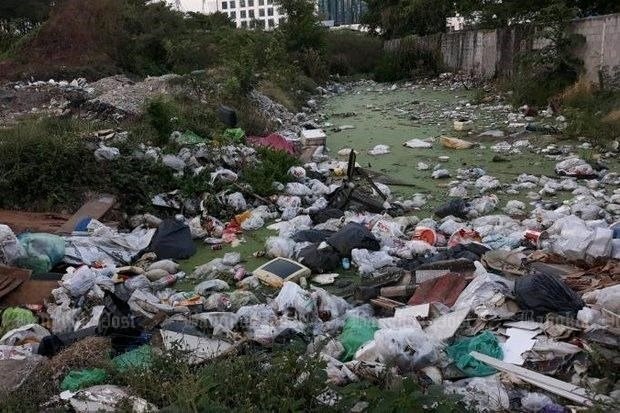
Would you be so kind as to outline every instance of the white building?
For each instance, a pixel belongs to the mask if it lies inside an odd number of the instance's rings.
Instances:
[[[282,13],[280,7],[274,4],[273,0],[168,0],[174,7],[186,12],[192,11],[205,13],[209,14],[217,12],[221,12],[229,16],[230,19],[235,22],[237,27],[246,28],[258,27],[266,29],[270,29],[275,27],[285,19],[285,14]]]

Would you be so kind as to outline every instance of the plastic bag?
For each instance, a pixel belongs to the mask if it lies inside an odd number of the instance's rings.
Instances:
[[[318,313],[320,318],[325,321],[338,318],[345,314],[352,306],[344,299],[328,292],[321,288],[315,287],[312,294],[313,298],[317,304]]]
[[[501,185],[500,181],[496,178],[488,175],[484,175],[476,180],[474,185],[478,189],[483,193],[491,190],[499,188]]]
[[[106,145],[101,144],[99,148],[97,148],[94,152],[95,159],[98,161],[110,161],[116,159],[120,156],[120,151],[118,148],[105,146]]]
[[[278,295],[274,300],[274,303],[276,311],[283,313],[293,310],[298,319],[305,322],[312,320],[317,315],[315,303],[310,293],[293,282],[285,281]]]
[[[474,143],[457,138],[453,138],[445,136],[441,136],[439,139],[441,145],[446,148],[453,149],[468,149],[475,145]]]
[[[353,249],[363,249],[375,251],[380,250],[380,243],[370,231],[363,225],[354,222],[350,222],[339,231],[334,234],[327,239],[327,243],[331,245],[344,257],[351,256]]]
[[[452,308],[454,310],[460,310],[465,309],[472,310],[481,305],[485,304],[490,301],[492,297],[499,293],[506,295],[512,295],[514,287],[514,282],[500,276],[493,274],[487,272],[479,261],[477,261],[473,264],[476,266],[475,277],[472,281],[461,293]]]
[[[25,255],[15,260],[14,264],[19,267],[31,269],[34,274],[39,274],[49,272],[52,268],[63,260],[65,253],[65,241],[62,237],[55,235],[43,233],[22,233],[17,238],[24,251]]]
[[[248,219],[244,220],[241,224],[241,228],[244,230],[248,230],[250,231],[259,229],[263,227],[265,223],[263,219],[260,215],[256,214],[253,213]]]
[[[386,154],[390,153],[390,148],[388,145],[380,144],[379,145],[375,145],[373,148],[368,151],[368,154],[373,156]]]
[[[241,254],[238,252],[228,252],[230,253],[225,253],[222,259],[222,262],[224,265],[233,266],[237,264],[241,261]]]
[[[202,296],[206,296],[213,292],[227,291],[231,288],[225,281],[218,279],[211,280],[207,280],[200,283],[194,287],[194,291]]]
[[[25,309],[17,307],[11,307],[6,309],[2,312],[2,316],[0,326],[0,337],[9,331],[29,324],[37,324],[37,319],[30,310]]]
[[[355,354],[360,347],[373,339],[375,333],[379,328],[375,319],[371,318],[363,318],[351,316],[346,319],[342,333],[340,336],[340,340],[345,350],[345,351],[341,358],[342,361],[348,361],[352,360]]]
[[[168,273],[172,274],[177,273],[180,267],[179,264],[171,260],[167,259],[164,260],[160,260],[153,263],[147,267],[147,271],[150,271],[156,269],[160,269],[164,270]]]
[[[247,203],[242,193],[238,192],[236,192],[227,196],[227,204],[233,208],[237,211],[242,211],[246,209],[247,207]]]
[[[82,266],[66,274],[63,278],[62,285],[69,293],[73,297],[78,297],[82,296],[92,288],[95,283],[96,275],[88,266]]]
[[[385,266],[394,265],[395,261],[394,257],[390,256],[386,251],[377,251],[373,252],[363,249],[354,249],[351,253],[352,261],[358,268],[358,272],[363,275],[372,273],[374,271]]]
[[[575,315],[585,305],[583,300],[558,277],[551,274],[535,274],[518,277],[515,282],[515,296],[520,307],[525,310],[530,310],[539,315],[543,315],[549,313],[557,313],[567,315]]]
[[[456,394],[463,397],[463,402],[471,408],[481,412],[487,412],[508,411],[510,406],[510,400],[507,392],[498,375],[494,375],[487,377],[477,377],[460,380],[453,383],[444,383],[443,387],[445,392],[449,394]]]
[[[238,175],[232,171],[228,169],[221,168],[210,174],[211,178],[210,183],[213,184],[217,178],[218,179],[219,179],[226,182],[233,182],[237,181],[238,177]]]
[[[12,230],[6,225],[0,224],[0,263],[4,264],[11,265],[18,259],[24,256],[25,252]]]
[[[112,359],[112,362],[119,372],[123,373],[133,369],[146,369],[151,366],[153,358],[153,348],[149,345],[144,345],[117,356]]]
[[[99,384],[104,382],[107,380],[108,376],[107,372],[103,369],[97,368],[89,369],[75,371],[71,371],[65,376],[60,385],[61,391],[69,390],[74,392],[83,388]]]
[[[400,328],[398,329],[382,329],[376,332],[374,336],[375,344],[375,350],[383,359],[385,363],[397,365],[401,371],[407,372],[433,364],[438,361],[438,344],[428,336],[425,332],[418,328]]]
[[[230,267],[223,263],[223,258],[216,258],[202,265],[196,267],[192,273],[191,278],[199,278],[210,277],[220,272],[228,270]]]
[[[266,239],[265,248],[267,257],[275,258],[279,257],[286,258],[292,258],[295,246],[295,242],[291,238],[281,237],[270,237]]]
[[[471,338],[460,340],[446,349],[446,353],[454,360],[456,366],[468,376],[473,377],[487,376],[496,373],[495,369],[482,362],[477,360],[469,354],[473,351],[476,351],[494,358],[501,360],[503,359],[503,352],[496,337],[489,331],[485,331],[479,335]]]
[[[288,170],[288,174],[294,177],[299,180],[305,179],[306,175],[306,170],[302,167],[297,166],[293,166]]]
[[[162,163],[166,166],[178,172],[182,172],[185,168],[186,164],[185,163],[182,159],[175,155],[169,154],[167,154],[162,157]]]
[[[615,314],[620,314],[620,284],[604,288],[585,293],[582,297],[586,304],[594,304],[608,310]]]
[[[382,246],[386,246],[391,247],[395,245],[399,238],[404,238],[404,235],[402,231],[400,224],[394,221],[386,219],[381,219],[376,222],[371,231],[374,236],[380,240]]]
[[[39,324],[28,324],[6,332],[0,339],[0,345],[16,346],[20,343],[29,342],[40,342],[45,337],[50,335],[50,332]]]
[[[287,194],[298,196],[307,196],[312,194],[312,190],[306,186],[300,183],[296,182],[291,182],[286,184],[286,186],[285,190]]]

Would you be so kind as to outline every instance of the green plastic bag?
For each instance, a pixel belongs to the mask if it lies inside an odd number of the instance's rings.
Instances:
[[[446,349],[447,354],[454,360],[457,367],[469,377],[476,377],[487,376],[496,373],[495,369],[476,359],[470,356],[470,352],[475,351],[500,360],[503,360],[503,352],[495,336],[490,331],[486,331],[479,335],[468,339],[461,340]]]
[[[76,391],[91,386],[100,384],[106,381],[109,376],[105,370],[98,368],[93,369],[88,369],[76,371],[72,371],[67,374],[60,385],[61,390],[66,391],[64,390]]]
[[[37,319],[30,310],[25,309],[17,307],[9,307],[2,313],[2,317],[0,325],[0,338],[9,331],[29,324],[33,324],[37,323]]]
[[[245,134],[244,130],[240,128],[229,128],[224,131],[224,137],[227,139],[231,140],[235,143],[242,143],[244,140],[246,135]]]
[[[113,358],[112,362],[117,369],[122,373],[134,368],[143,369],[150,367],[152,360],[152,347],[148,345],[142,346]]]
[[[42,233],[23,233],[17,237],[26,254],[26,255],[16,260],[14,264],[19,267],[31,269],[34,275],[49,272],[55,266],[63,260],[65,253],[65,239],[57,235]]]
[[[345,351],[341,359],[344,362],[352,360],[357,350],[364,344],[370,341],[374,338],[374,334],[379,328],[375,319],[355,317],[350,317],[346,319],[340,339]]]

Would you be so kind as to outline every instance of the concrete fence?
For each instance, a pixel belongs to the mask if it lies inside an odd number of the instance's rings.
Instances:
[[[534,49],[536,47],[530,39],[528,27],[520,26],[490,30],[466,30],[419,37],[415,36],[407,39],[408,43],[412,42],[415,47],[439,52],[444,67],[452,71],[459,71],[488,78],[496,76],[510,77],[514,70],[516,57],[519,53]],[[620,72],[620,13],[574,20],[571,24],[570,30],[585,37],[585,43],[575,50],[575,56],[583,60],[586,78],[593,82],[598,82],[602,76],[616,78]],[[389,50],[398,49],[401,39],[386,41],[385,47]]]

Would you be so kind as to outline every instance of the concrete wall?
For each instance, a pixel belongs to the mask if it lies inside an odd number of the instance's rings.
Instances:
[[[520,26],[513,27],[493,30],[467,30],[422,37],[415,37],[410,40],[418,47],[426,49],[439,48],[443,64],[447,69],[486,77],[501,76],[511,76],[515,66],[515,57],[521,52],[525,52],[535,47],[528,38],[528,29]],[[585,43],[575,51],[575,55],[584,61],[587,79],[594,82],[599,82],[599,72],[602,71],[606,77],[618,79],[620,72],[620,13],[576,20],[571,24],[571,31],[585,36]],[[401,43],[398,39],[386,42],[385,48],[394,50]]]

